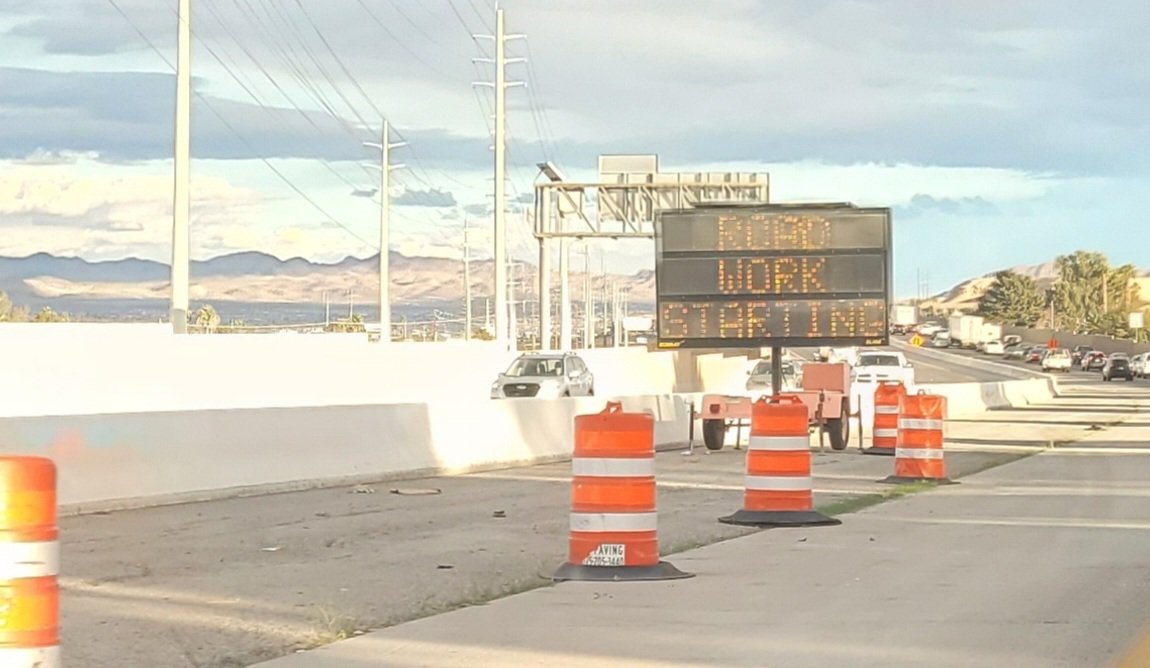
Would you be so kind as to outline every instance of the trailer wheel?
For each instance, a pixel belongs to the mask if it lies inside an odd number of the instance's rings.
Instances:
[[[841,418],[826,419],[824,431],[829,437],[829,441],[832,449],[836,451],[840,451],[845,450],[849,441],[849,435],[850,427],[849,420]]]
[[[711,451],[717,451],[722,449],[724,444],[727,427],[725,420],[704,420],[702,424],[703,437],[703,441],[706,448]]]

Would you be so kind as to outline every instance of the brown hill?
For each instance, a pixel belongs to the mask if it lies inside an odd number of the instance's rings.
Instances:
[[[192,264],[191,298],[215,302],[264,302],[321,303],[325,292],[337,299],[351,291],[357,300],[367,302],[377,298],[378,258],[349,258],[334,264],[314,263],[301,258],[283,260],[261,253],[238,253]],[[0,288],[21,299],[30,296],[47,299],[73,297],[92,299],[166,299],[168,295],[167,264],[135,259],[106,262],[89,262],[76,258],[58,258],[45,253],[25,258],[0,258]],[[461,260],[425,257],[410,257],[391,253],[391,296],[396,303],[414,304],[462,299],[464,295],[464,268]],[[649,302],[654,300],[654,273],[648,270],[631,276],[608,275],[605,280],[629,291],[632,302]],[[520,264],[515,267],[515,299],[534,299],[538,291],[534,265]],[[494,264],[490,261],[471,262],[471,282],[474,296],[490,294],[494,279]],[[582,296],[584,277],[580,272],[571,276],[572,294]],[[593,276],[593,288],[600,292],[605,284],[604,276]],[[557,274],[552,285],[558,287]]]

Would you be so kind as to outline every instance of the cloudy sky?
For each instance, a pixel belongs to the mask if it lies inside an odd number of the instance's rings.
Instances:
[[[1140,0],[1077,1],[767,0],[507,0],[508,31],[527,34],[510,49],[530,61],[510,71],[530,85],[509,91],[513,199],[530,198],[535,163],[550,158],[572,178],[593,179],[600,153],[656,153],[664,171],[768,171],[774,200],[843,200],[895,208],[897,294],[914,295],[919,271],[929,275],[932,289],[1005,266],[1040,262],[1081,247],[1104,251],[1116,261],[1150,264],[1141,241],[1150,164],[1150,3]],[[492,93],[471,83],[491,76],[491,67],[471,61],[491,53],[490,43],[471,37],[494,27],[490,0],[194,0],[193,254],[199,258],[247,248],[326,261],[376,252],[376,208],[369,194],[379,174],[362,166],[378,157],[360,144],[376,138],[384,115],[411,146],[395,153],[408,167],[396,172],[393,249],[410,254],[459,256],[464,219],[475,225],[477,244],[490,245],[491,168],[488,131]],[[167,260],[169,251],[176,0],[0,0],[0,255],[22,255],[43,251],[101,259],[135,256]],[[631,271],[651,266],[649,245],[607,246],[610,267]],[[535,260],[528,226],[514,214],[513,249],[522,259]]]

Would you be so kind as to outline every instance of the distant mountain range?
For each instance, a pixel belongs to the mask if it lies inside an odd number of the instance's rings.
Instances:
[[[997,271],[961,282],[945,292],[935,295],[922,303],[923,307],[932,307],[941,311],[972,310],[993,283]],[[1058,278],[1057,264],[1052,261],[1040,264],[1014,267],[1007,269],[1035,279],[1041,289],[1046,289]],[[1140,288],[1143,302],[1150,302],[1150,271],[1139,268],[1136,272],[1136,281]]]
[[[251,251],[225,255],[202,261],[191,262],[191,299],[203,302],[284,303],[322,303],[326,292],[333,301],[345,300],[349,291],[358,303],[371,303],[378,298],[378,254],[367,258],[348,257],[337,263],[320,263],[301,258],[282,260],[266,253]],[[169,266],[165,263],[134,258],[94,262],[79,258],[40,253],[22,258],[0,257],[0,289],[9,293],[15,303],[50,303],[54,300],[167,300],[169,287]],[[390,254],[391,296],[395,304],[418,304],[461,301],[464,297],[464,268],[461,260],[425,257],[410,257],[394,252]],[[608,276],[623,289],[629,289],[632,302],[651,302],[654,297],[654,271],[643,271],[631,276]],[[471,262],[472,293],[476,298],[492,293],[494,263],[489,260]],[[524,267],[523,280],[517,283],[516,299],[533,299],[538,291],[533,266]],[[577,297],[582,294],[582,274],[572,274],[572,290]],[[602,289],[603,276],[592,276],[595,288]]]

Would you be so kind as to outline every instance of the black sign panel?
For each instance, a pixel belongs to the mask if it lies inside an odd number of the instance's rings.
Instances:
[[[762,205],[751,207],[715,207],[661,212],[656,221],[656,278],[658,339],[661,348],[850,345],[886,345],[891,265],[891,222],[889,209],[867,209],[844,205]]]

